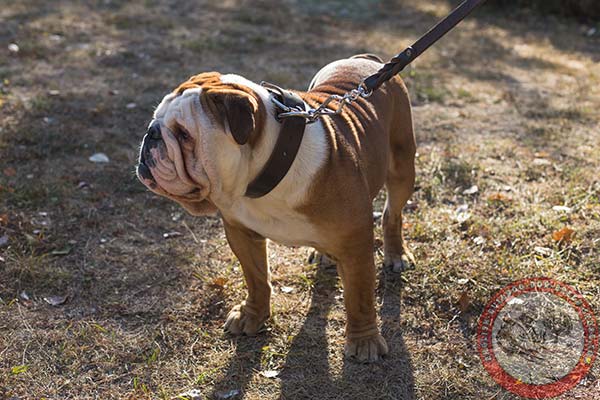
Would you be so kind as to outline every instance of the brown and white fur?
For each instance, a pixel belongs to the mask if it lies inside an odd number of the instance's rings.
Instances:
[[[415,143],[409,98],[402,80],[396,76],[367,99],[361,98],[338,116],[323,118],[307,126],[298,154],[286,176],[272,191],[263,197],[255,199],[244,196],[247,186],[260,172],[272,152],[281,127],[275,118],[275,110],[264,88],[240,76],[209,73],[193,77],[164,98],[156,110],[150,129],[141,146],[138,176],[152,191],[175,200],[195,216],[220,211],[229,244],[241,263],[248,289],[248,297],[230,312],[224,327],[233,334],[256,334],[270,315],[271,288],[265,239],[291,245],[310,246],[327,255],[336,262],[344,289],[344,301],[347,314],[345,354],[361,361],[375,361],[389,350],[378,330],[374,300],[375,276],[372,201],[384,184],[388,193],[383,217],[385,264],[399,271],[414,262],[402,236],[402,209],[413,191]],[[312,108],[332,94],[343,94],[382,66],[373,56],[356,56],[329,64],[316,74],[308,92],[296,92]]]

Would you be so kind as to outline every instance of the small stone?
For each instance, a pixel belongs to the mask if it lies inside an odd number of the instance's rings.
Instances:
[[[43,297],[44,301],[51,305],[56,307],[57,306],[64,304],[66,301],[68,296],[50,296],[48,297]]]
[[[221,400],[225,400],[232,399],[241,394],[241,390],[237,389],[231,389],[233,390],[222,391],[216,392],[214,395],[216,399]]]
[[[470,187],[462,192],[465,195],[469,195],[476,194],[479,190],[478,186],[476,185],[474,185]]]
[[[168,238],[178,237],[184,235],[180,232],[172,231],[174,232],[168,232],[163,234],[163,238],[167,239]]]
[[[265,377],[271,379],[276,377],[279,375],[279,371],[273,370],[264,370],[266,371],[261,371],[260,374]]]
[[[133,109],[137,107],[137,104],[132,102],[133,103],[128,103],[126,106],[127,109]]]
[[[478,236],[474,238],[473,241],[476,245],[481,245],[485,244],[486,240],[486,239],[480,236]]]
[[[93,162],[94,163],[107,163],[110,161],[107,155],[103,153],[96,153],[89,157],[89,161]]]
[[[554,211],[561,212],[570,213],[572,212],[572,208],[571,207],[563,206],[553,206],[552,209]]]
[[[551,162],[548,160],[544,158],[534,158],[533,163],[533,165],[540,166],[544,166],[551,165]]]
[[[189,400],[202,400],[202,395],[199,389],[192,389],[188,391],[183,393],[182,393],[177,396],[179,398]]]
[[[539,254],[543,256],[548,256],[552,255],[552,249],[546,247],[536,246],[535,248],[534,246],[534,251]]]
[[[19,47],[16,43],[10,43],[8,46],[8,50],[11,52],[15,53],[19,52],[20,48]]]
[[[455,214],[455,218],[459,223],[463,223],[469,219],[471,215],[468,211],[468,204],[464,204],[456,208]]]

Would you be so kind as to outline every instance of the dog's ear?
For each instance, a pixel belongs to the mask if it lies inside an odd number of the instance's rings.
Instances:
[[[212,90],[207,93],[211,103],[214,105],[218,114],[225,118],[225,123],[234,139],[238,144],[243,145],[249,141],[251,135],[256,129],[256,116],[258,109],[257,101],[254,97],[243,91],[234,89],[228,90]]]

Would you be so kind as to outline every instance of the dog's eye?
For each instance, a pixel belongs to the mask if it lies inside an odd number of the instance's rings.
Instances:
[[[174,131],[177,138],[183,141],[187,141],[187,140],[191,139],[191,136],[187,130],[180,126],[176,126]]]

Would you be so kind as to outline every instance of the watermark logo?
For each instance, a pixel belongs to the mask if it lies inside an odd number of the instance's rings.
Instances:
[[[591,307],[582,295],[569,285],[549,278],[532,278],[514,282],[496,293],[486,306],[479,320],[477,335],[477,344],[480,357],[485,368],[495,381],[509,391],[523,397],[538,399],[555,397],[569,390],[579,383],[589,371],[596,357],[598,349],[598,325]]]

